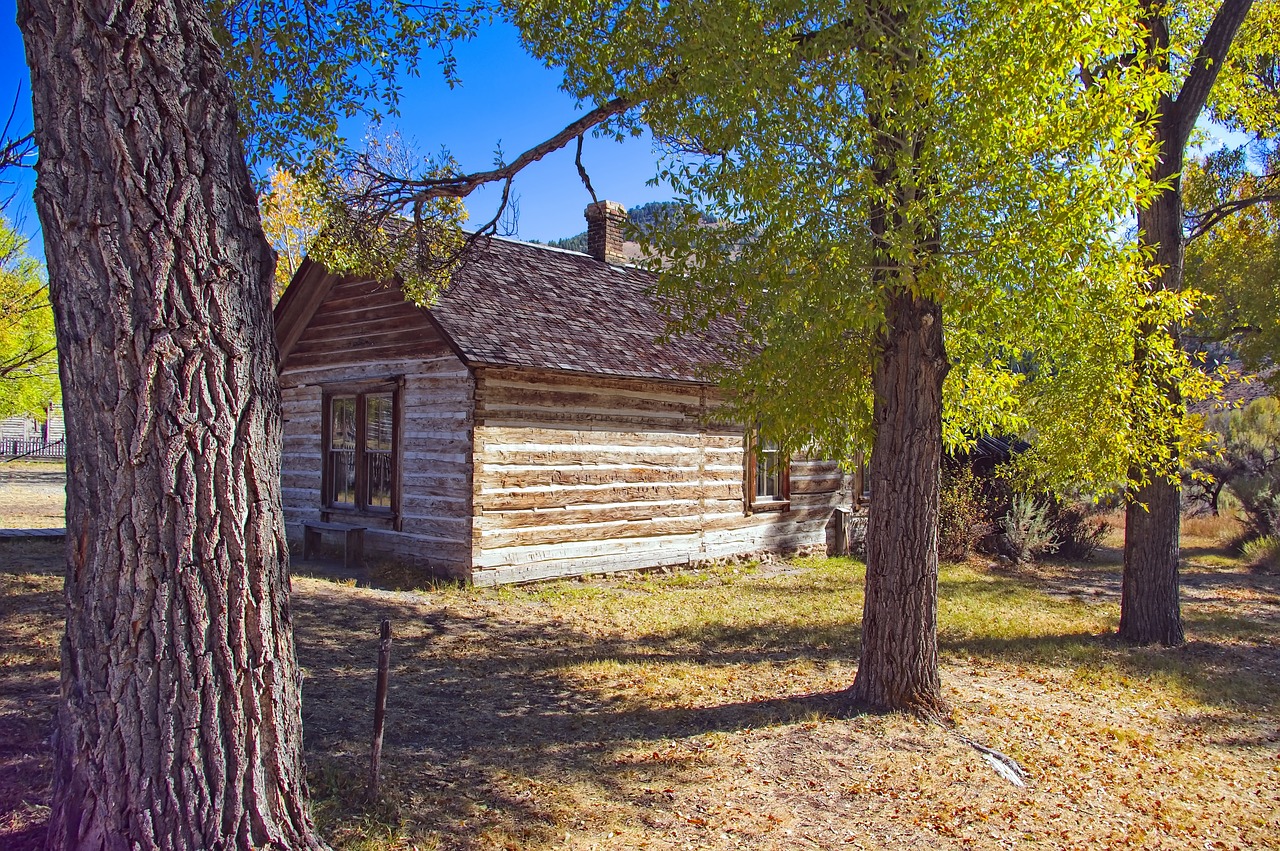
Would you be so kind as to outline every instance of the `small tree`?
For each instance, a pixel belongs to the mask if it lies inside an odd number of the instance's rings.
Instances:
[[[1141,18],[1146,33],[1143,48],[1124,58],[1122,65],[1138,66],[1161,77],[1159,101],[1143,110],[1153,124],[1160,151],[1149,175],[1159,190],[1136,205],[1139,239],[1147,250],[1152,295],[1184,292],[1185,223],[1181,182],[1187,148],[1202,112],[1208,108],[1212,117],[1246,133],[1270,133],[1276,130],[1276,91],[1270,80],[1280,48],[1280,4],[1272,0],[1222,0],[1216,3],[1140,0]],[[1188,445],[1182,377],[1187,365],[1179,340],[1182,322],[1147,318],[1132,365],[1142,384],[1165,400],[1155,416],[1141,414],[1144,405],[1134,405],[1134,427],[1142,431],[1149,451],[1126,477],[1139,484],[1129,492],[1119,635],[1130,643],[1176,645],[1184,641],[1179,596],[1180,467],[1196,447]]]
[[[276,252],[274,299],[278,300],[290,282],[320,230],[324,211],[322,192],[306,179],[297,178],[289,171],[277,168],[271,172],[267,189],[258,196],[264,233]]]
[[[40,414],[50,402],[60,398],[57,369],[57,358],[52,309],[43,272],[38,262],[26,254],[24,241],[6,220],[0,219],[0,418],[18,415]]]
[[[1239,502],[1250,534],[1259,538],[1280,535],[1280,401],[1271,396],[1255,400],[1243,409],[1214,415],[1209,422],[1218,437],[1217,470],[1223,484]]]

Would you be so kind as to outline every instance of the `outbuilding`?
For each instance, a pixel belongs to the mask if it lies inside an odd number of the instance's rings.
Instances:
[[[620,570],[680,565],[767,552],[844,551],[860,482],[830,461],[782,457],[741,424],[723,419],[711,373],[720,355],[714,334],[665,337],[666,321],[653,294],[654,274],[625,264],[621,231],[626,215],[619,205],[603,202],[588,207],[588,254],[493,237],[458,273],[436,303],[423,308],[406,301],[396,282],[335,275],[318,262],[305,261],[276,309],[284,419],[283,495],[290,538],[300,542],[308,529],[361,529],[364,556],[390,558],[475,584],[495,584]]]

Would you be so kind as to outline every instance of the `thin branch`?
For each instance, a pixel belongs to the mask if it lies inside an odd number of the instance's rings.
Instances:
[[[587,172],[582,162],[583,141],[583,135],[579,135],[577,141],[577,147],[575,159],[575,163],[579,175],[583,183],[592,199],[593,203],[599,202]]]
[[[1083,86],[1087,89],[1092,89],[1101,81],[1113,72],[1127,70],[1135,64],[1139,57],[1136,50],[1104,61],[1097,69],[1093,70],[1082,63],[1079,68],[1079,77]]]
[[[852,29],[857,25],[853,18],[847,18],[828,26],[817,30],[798,33],[792,36],[792,42],[797,46],[802,48],[807,47],[821,39],[837,31]]]
[[[1186,215],[1190,227],[1187,240],[1192,241],[1205,234],[1224,219],[1259,204],[1280,203],[1280,187],[1275,190],[1257,194],[1244,198],[1234,199],[1204,211]]]
[[[0,364],[0,378],[7,378],[20,370],[34,366],[44,359],[55,353],[56,347],[51,346],[43,350],[29,348],[7,361]]]
[[[34,133],[30,132],[18,138],[9,140],[11,130],[16,114],[21,92],[21,85],[17,90],[8,116],[0,133],[0,172],[9,166],[20,167],[28,167],[26,161],[35,150]]]
[[[468,244],[476,242],[483,238],[485,239],[497,233],[497,226],[508,206],[514,175],[511,175],[504,180],[501,199],[497,210],[492,218],[467,238]]]

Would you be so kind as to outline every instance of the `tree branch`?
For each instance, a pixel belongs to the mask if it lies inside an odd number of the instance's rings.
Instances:
[[[575,158],[575,163],[580,178],[595,204],[600,200],[597,197],[587,172],[582,162],[583,141],[583,136],[579,135],[577,141],[577,146]]]
[[[21,90],[19,86],[4,125],[0,132],[0,172],[10,166],[21,167],[26,167],[25,160],[35,151],[34,134],[30,132],[18,138],[10,140],[10,134],[17,111]]]
[[[1223,65],[1233,39],[1253,5],[1253,0],[1223,0],[1198,51],[1189,73],[1173,103],[1173,107],[1165,118],[1169,123],[1171,148],[1182,150],[1194,125],[1206,103],[1211,89]]]
[[[636,106],[639,101],[623,97],[618,97],[594,109],[546,140],[520,154],[510,163],[491,170],[447,177],[404,181],[404,186],[415,190],[412,200],[419,202],[442,198],[464,198],[481,186],[493,182],[511,179],[525,167],[564,147],[588,131]]]
[[[1223,220],[1237,213],[1259,204],[1280,202],[1280,185],[1274,189],[1243,198],[1235,199],[1201,212],[1190,213],[1185,217],[1190,226],[1187,238],[1188,243],[1202,236]]]

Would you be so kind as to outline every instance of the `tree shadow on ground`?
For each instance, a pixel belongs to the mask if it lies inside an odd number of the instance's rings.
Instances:
[[[0,572],[0,649],[5,661],[0,667],[0,847],[10,851],[34,851],[43,847],[52,768],[50,738],[59,687],[58,639],[61,629],[62,598],[60,577],[33,574],[24,570],[18,573]],[[40,547],[23,546],[22,553],[39,555]],[[61,541],[43,546],[61,555]]]
[[[563,837],[564,825],[583,801],[616,800],[643,814],[671,788],[696,785],[719,733],[792,726],[845,713],[841,690],[851,682],[858,649],[856,615],[832,617],[820,623],[778,622],[778,612],[764,607],[753,624],[703,623],[655,633],[577,626],[531,592],[512,605],[494,596],[462,594],[390,594],[308,582],[294,596],[297,644],[306,675],[304,712],[307,750],[322,815],[333,823],[355,816],[407,831],[447,836],[449,847],[537,846]],[[1129,648],[1110,635],[1076,633],[1008,638],[958,636],[942,631],[943,659],[986,659],[1003,664],[1045,664],[1170,681],[1207,706],[1242,707],[1271,718],[1280,708],[1275,672],[1280,666],[1275,642],[1195,641],[1185,649]],[[33,790],[31,777],[48,778],[47,741],[56,696],[60,585],[51,577],[14,578],[0,622],[0,647],[35,647],[34,658],[0,674],[0,741],[17,749],[0,751],[0,848],[34,847],[39,842],[28,802],[47,803],[47,791]],[[395,631],[384,775],[387,797],[371,810],[358,803],[367,771],[378,622],[391,617]],[[791,586],[766,589],[780,599],[799,592]],[[1254,733],[1223,732],[1224,743]],[[943,595],[964,590],[952,582]],[[29,623],[11,612],[31,613]]]
[[[675,679],[651,695],[629,693],[624,683],[634,671],[676,666],[705,673],[747,665],[781,668],[797,660],[826,661],[853,658],[849,646],[821,649],[803,644],[804,630],[769,629],[766,643],[761,632],[718,629],[636,639],[595,637],[547,618],[501,623],[402,606],[386,601],[346,606],[302,596],[296,617],[299,648],[307,673],[304,721],[311,760],[318,768],[320,788],[336,792],[366,771],[373,696],[373,625],[386,616],[396,625],[385,753],[396,794],[415,796],[415,811],[433,813],[423,830],[448,832],[453,848],[490,846],[494,830],[516,831],[520,845],[543,843],[562,833],[564,812],[573,808],[574,787],[588,787],[613,800],[673,787],[698,763],[706,734],[779,726],[847,712],[839,691],[788,694],[785,678],[772,678],[768,693],[720,703],[724,684],[698,697],[698,683]],[[352,643],[338,634],[354,621],[361,625],[363,647],[352,657]]]
[[[499,834],[524,847],[563,837],[566,814],[586,799],[620,801],[643,812],[647,796],[695,780],[709,734],[779,727],[847,713],[841,690],[851,682],[858,649],[856,619],[822,626],[769,623],[767,612],[758,626],[695,625],[659,634],[614,636],[588,633],[557,618],[552,608],[508,617],[501,605],[465,614],[449,610],[449,604],[401,605],[390,598],[339,600],[341,590],[299,596],[298,645],[308,675],[305,706],[308,749],[322,789],[358,811],[352,791],[367,768],[377,622],[387,616],[396,624],[386,746],[390,794],[422,819],[407,829],[448,835],[450,848],[491,847]],[[1084,633],[1007,638],[961,637],[942,633],[943,659],[986,659],[1003,664],[1053,665],[1082,672],[1083,689],[1089,676],[1155,679],[1174,686],[1205,705],[1248,709],[1264,716],[1280,709],[1280,682],[1258,683],[1257,672],[1280,662],[1275,645],[1196,641],[1184,649],[1130,648],[1113,636]],[[794,664],[835,671],[836,683],[808,691],[791,687],[785,671]],[[736,691],[731,675],[746,666],[768,681],[757,693]],[[360,628],[359,648],[348,630]]]

